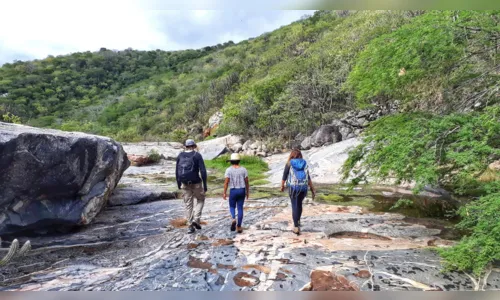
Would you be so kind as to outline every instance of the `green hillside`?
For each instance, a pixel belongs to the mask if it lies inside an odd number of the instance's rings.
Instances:
[[[493,103],[498,100],[498,11],[376,11],[342,12],[318,11],[313,16],[250,40],[201,49],[172,52],[127,50],[116,52],[104,49],[96,53],[86,52],[34,61],[5,64],[0,71],[0,115],[9,112],[21,118],[21,122],[35,126],[77,130],[111,136],[122,141],[169,139],[183,139],[189,134],[199,134],[211,114],[222,108],[226,116],[221,132],[288,138],[300,132],[307,133],[348,109],[365,106],[375,102],[402,100],[408,109],[446,112]],[[398,76],[403,67],[406,75]]]

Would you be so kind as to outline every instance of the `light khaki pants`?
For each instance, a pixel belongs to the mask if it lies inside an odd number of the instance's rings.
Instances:
[[[186,212],[186,217],[188,226],[189,225],[194,222],[200,223],[201,216],[204,205],[205,199],[205,193],[203,187],[201,183],[197,184],[182,184],[181,188],[183,191],[183,196]],[[196,198],[196,205],[194,205],[194,198]]]

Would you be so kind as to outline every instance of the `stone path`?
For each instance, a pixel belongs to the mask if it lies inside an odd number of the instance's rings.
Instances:
[[[304,211],[302,236],[292,234],[290,220],[291,212],[286,197],[247,202],[243,234],[230,233],[227,207],[221,207],[221,199],[208,199],[205,207],[203,230],[188,236],[182,223],[183,205],[180,200],[161,201],[129,206],[110,207],[100,214],[93,224],[78,231],[60,236],[30,238],[34,249],[27,257],[17,259],[1,269],[3,280],[1,290],[19,291],[34,290],[189,290],[193,291],[256,290],[297,291],[310,283],[312,270],[325,270],[348,281],[341,288],[349,286],[362,290],[423,290],[427,289],[464,290],[474,289],[474,283],[464,274],[441,274],[438,257],[425,247],[429,245],[443,246],[450,243],[435,237],[439,230],[428,229],[423,226],[405,223],[399,215],[365,213],[360,208],[307,203]],[[492,272],[485,290],[498,289],[500,285],[500,273]],[[371,273],[374,278],[364,278]]]

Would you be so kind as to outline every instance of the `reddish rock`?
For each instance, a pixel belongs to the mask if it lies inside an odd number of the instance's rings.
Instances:
[[[259,278],[244,272],[238,272],[233,278],[235,284],[240,287],[252,287],[260,283],[260,282]]]
[[[236,270],[236,268],[232,265],[228,265],[216,263],[218,264],[216,265],[218,269],[234,270]]]
[[[354,276],[358,277],[359,278],[369,278],[371,277],[371,273],[367,270],[360,270],[360,271],[354,274]]]
[[[357,289],[343,276],[336,275],[329,271],[319,270],[313,270],[311,273],[311,284],[312,288],[311,291],[356,291]]]
[[[140,155],[128,154],[127,157],[131,163],[132,166],[141,166],[153,163],[153,162],[149,157],[144,155]]]
[[[212,264],[208,262],[204,262],[201,260],[192,256],[190,256],[187,265],[192,268],[195,268],[209,270],[212,268]]]

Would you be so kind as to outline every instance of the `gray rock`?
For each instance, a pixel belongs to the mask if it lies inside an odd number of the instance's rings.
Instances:
[[[246,151],[250,149],[250,145],[254,143],[252,142],[254,141],[248,140],[243,144],[242,149],[244,151]]]
[[[348,139],[351,134],[353,131],[354,130],[350,127],[344,125],[341,127],[339,127],[339,131],[342,137],[342,140],[344,140]]]
[[[90,223],[107,203],[109,196],[117,184],[125,170],[130,164],[121,145],[110,138],[74,132],[66,132],[54,130],[46,130],[25,126],[4,123],[0,123],[0,234],[11,234],[21,231],[61,229]]]
[[[372,112],[371,110],[365,109],[366,110],[362,110],[357,113],[356,117],[358,118],[362,118],[370,115]]]
[[[300,145],[301,149],[303,150],[307,150],[311,149],[312,145],[311,144],[311,137],[306,137],[302,142]]]
[[[241,143],[236,143],[238,144],[234,144],[231,148],[232,152],[234,153],[238,153],[242,150],[243,146]]]
[[[114,191],[109,200],[108,205],[111,206],[117,206],[130,205],[148,202],[171,199],[176,199],[178,195],[174,192],[170,192],[163,189],[148,187],[135,186],[133,187],[129,187],[119,188]]]
[[[223,113],[221,112],[217,112],[209,118],[209,128],[212,128],[218,124],[219,126],[223,119]]]
[[[226,146],[221,144],[216,144],[212,145],[207,145],[202,148],[199,149],[199,152],[202,156],[204,160],[212,160],[228,152],[228,150]]]
[[[321,146],[330,144],[338,142],[342,140],[342,137],[338,129],[338,127],[331,125],[323,125],[311,135],[311,145],[314,147],[321,147]]]

